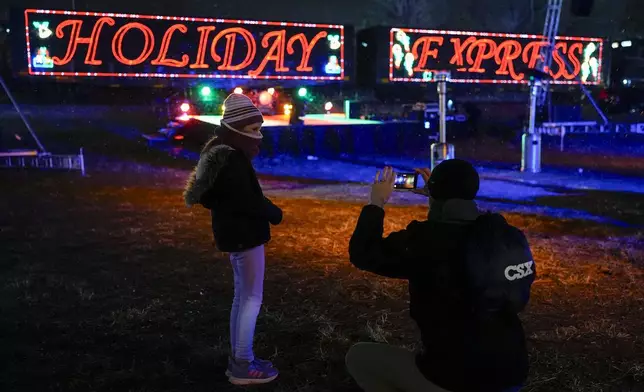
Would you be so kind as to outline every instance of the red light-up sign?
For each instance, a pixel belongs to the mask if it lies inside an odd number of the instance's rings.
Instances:
[[[399,82],[431,82],[437,70],[447,69],[451,70],[451,82],[470,83],[527,83],[527,77],[522,71],[528,68],[534,68],[541,59],[541,47],[546,44],[540,35],[489,33],[395,28],[390,30],[389,80]],[[553,79],[552,83],[561,84],[570,84],[582,82],[586,84],[600,84],[601,78],[603,41],[597,38],[567,37],[558,37],[552,55],[551,67],[547,71]],[[571,66],[566,66],[566,60]]]
[[[63,76],[202,78],[340,80],[344,79],[344,26],[336,25],[251,21],[106,13],[38,10],[29,9],[24,12],[28,70],[30,75]]]

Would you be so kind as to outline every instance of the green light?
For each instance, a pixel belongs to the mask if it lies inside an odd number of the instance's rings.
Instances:
[[[212,91],[210,87],[208,86],[203,86],[200,91],[200,94],[204,97],[208,97],[211,95]]]
[[[307,89],[303,87],[298,90],[298,96],[301,97],[305,97],[307,94]]]

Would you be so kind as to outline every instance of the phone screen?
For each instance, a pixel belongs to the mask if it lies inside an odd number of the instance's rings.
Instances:
[[[394,189],[414,189],[417,187],[418,177],[418,173],[397,173],[394,182]]]

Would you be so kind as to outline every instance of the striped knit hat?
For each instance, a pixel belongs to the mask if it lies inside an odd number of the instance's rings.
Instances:
[[[222,120],[220,122],[223,126],[235,132],[254,139],[262,139],[263,136],[259,130],[255,132],[251,131],[246,131],[242,128],[251,124],[258,123],[263,123],[264,119],[261,113],[253,104],[248,96],[234,93],[229,95],[224,102],[224,112]]]

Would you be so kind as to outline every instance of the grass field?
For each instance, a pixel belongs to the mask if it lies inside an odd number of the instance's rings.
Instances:
[[[226,256],[213,250],[207,210],[184,208],[179,188],[188,162],[178,162],[135,143],[126,143],[105,134],[99,143],[95,136],[69,132],[49,139],[73,147],[82,142],[94,156],[178,169],[148,173],[124,170],[119,172],[95,171],[83,179],[76,173],[0,172],[3,189],[0,199],[0,343],[0,391],[236,391],[223,376],[232,288],[231,270]],[[255,389],[261,391],[358,391],[344,369],[343,357],[349,347],[357,341],[377,341],[417,348],[417,333],[407,314],[407,284],[356,271],[348,262],[347,244],[360,208],[359,203],[281,197],[274,198],[286,213],[284,223],[276,228],[268,248],[264,306],[258,322],[257,353],[273,360],[282,372],[277,383]],[[528,310],[522,315],[529,340],[532,369],[525,391],[644,391],[644,233],[639,229],[629,229],[581,221],[555,219],[531,215],[505,214],[510,222],[525,230],[531,242],[539,275]],[[587,192],[570,199],[541,200],[546,203],[582,206],[632,222],[644,222],[644,195]],[[427,212],[424,206],[403,207],[391,206],[387,208],[386,231],[400,229],[413,219],[422,219]]]

